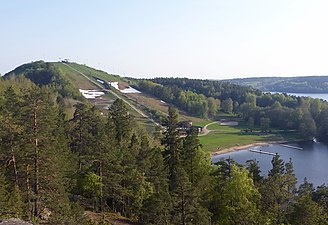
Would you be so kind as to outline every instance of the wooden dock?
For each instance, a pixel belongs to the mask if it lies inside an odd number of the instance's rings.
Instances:
[[[262,154],[271,155],[275,156],[277,153],[270,152],[259,150],[253,149],[248,150],[251,152]]]
[[[283,144],[279,144],[284,147],[300,150],[303,150],[303,148],[289,145]]]

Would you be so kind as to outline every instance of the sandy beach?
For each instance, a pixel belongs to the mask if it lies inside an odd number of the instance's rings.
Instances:
[[[276,144],[285,143],[285,141],[274,141],[270,142],[258,142],[246,145],[239,146],[235,146],[230,148],[226,148],[215,151],[212,152],[212,156],[214,156],[224,154],[226,153],[238,151],[248,149],[253,147],[262,146],[267,146],[271,144]]]

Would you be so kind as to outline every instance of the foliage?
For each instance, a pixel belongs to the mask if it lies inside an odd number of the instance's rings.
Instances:
[[[245,86],[251,86],[259,89],[263,91],[295,93],[327,93],[328,89],[328,76],[305,76],[303,77],[269,77],[247,78],[242,78],[226,80],[225,81],[235,84]]]
[[[36,62],[25,64],[18,67],[12,71],[4,75],[4,78],[8,78],[21,75],[29,79],[38,85],[46,85],[53,89],[57,91],[64,97],[68,97],[81,98],[81,96],[77,90],[72,86],[72,83],[69,78],[59,71],[53,64],[41,61],[36,61]]]
[[[272,168],[267,176],[261,176],[259,167],[256,161],[249,161],[246,167],[237,164],[231,159],[219,162],[215,165],[211,164],[210,156],[204,151],[196,132],[192,128],[184,138],[177,133],[178,111],[173,107],[169,107],[168,115],[163,121],[164,130],[160,143],[138,126],[122,100],[118,99],[112,102],[105,117],[96,107],[84,102],[76,103],[73,118],[67,120],[63,113],[63,104],[58,103],[58,95],[65,95],[65,82],[58,71],[49,64],[38,62],[16,70],[38,84],[34,84],[26,78],[10,76],[0,82],[0,217],[16,216],[38,222],[53,224],[84,224],[83,210],[92,210],[101,214],[105,212],[115,212],[143,224],[163,225],[172,224],[194,225],[205,224],[325,224],[327,220],[328,204],[328,188],[324,185],[314,189],[312,185],[306,181],[297,190],[294,170],[291,160],[286,163],[277,155],[272,158]],[[318,134],[322,138],[326,138],[328,134],[327,103],[304,98],[293,98],[283,95],[268,95],[255,90],[214,81],[157,78],[159,79],[137,81],[138,85],[142,85],[165,100],[181,107],[193,114],[204,117],[218,117],[218,110],[223,110],[229,113],[238,113],[247,120],[250,127],[262,125],[263,132],[269,132],[271,127],[278,127],[284,129],[298,129],[306,139]],[[240,127],[236,128],[213,125],[229,133],[240,132]],[[229,139],[229,135],[218,132],[222,139]],[[255,139],[243,139],[240,133],[240,141],[247,141]]]

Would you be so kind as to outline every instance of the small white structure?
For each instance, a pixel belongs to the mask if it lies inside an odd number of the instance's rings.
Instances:
[[[141,93],[141,92],[129,86],[128,87],[128,88],[123,89],[119,89],[119,85],[117,84],[120,82],[108,82],[111,86],[118,90],[122,93],[129,94],[137,93]]]
[[[119,90],[118,83],[119,82],[108,82],[111,86],[118,90]]]
[[[141,92],[129,86],[128,88],[121,90],[119,90],[123,93],[130,94],[137,93],[141,93]]]
[[[97,82],[101,83],[102,84],[106,83],[102,80],[98,79],[97,78]]]
[[[80,92],[85,98],[90,99],[96,99],[94,98],[99,97],[105,94],[104,92],[97,90],[87,90],[79,89]]]

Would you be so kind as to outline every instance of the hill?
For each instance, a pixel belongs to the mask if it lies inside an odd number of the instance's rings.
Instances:
[[[18,67],[4,75],[4,78],[7,79],[13,76],[24,76],[32,81],[36,84],[41,85],[47,85],[53,87],[58,90],[61,95],[65,97],[80,98],[81,96],[78,90],[81,89],[99,89],[99,86],[96,84],[97,80],[116,81],[123,81],[119,76],[112,75],[107,73],[103,71],[97,70],[88,66],[75,63],[63,62],[51,62],[37,61],[30,63],[24,64]],[[85,76],[81,76],[82,72]]]
[[[328,212],[326,203],[328,186],[322,185],[316,189],[306,180],[297,190],[296,179],[291,161],[285,163],[278,154],[273,156],[271,169],[268,174],[262,174],[257,161],[247,161],[246,167],[236,163],[231,159],[223,160],[213,165],[209,153],[203,150],[208,147],[221,151],[232,143],[239,146],[260,139],[278,137],[282,133],[299,133],[306,140],[317,135],[319,141],[328,139],[328,103],[317,99],[304,99],[277,93],[272,94],[249,88],[216,81],[169,78],[146,80],[130,80],[131,84],[145,93],[135,101],[130,97],[132,88],[120,77],[108,78],[106,74],[85,66],[71,63],[51,63],[38,62],[20,67],[0,81],[0,219],[12,217],[28,219],[38,224],[136,224],[145,225],[188,224],[192,225],[231,224],[305,224],[325,224]],[[151,136],[137,124],[136,117],[130,116],[133,111],[141,116],[148,111],[142,107],[141,100],[155,106],[160,102],[163,111],[169,105],[179,106],[191,115],[219,120],[193,130],[191,121],[178,121],[178,111],[170,106],[163,122],[165,128],[162,134]],[[73,118],[63,118],[63,106],[59,100],[71,98],[77,101],[84,94],[92,104],[85,100],[78,102]],[[91,104],[99,106],[103,96],[117,98],[107,110],[107,116]],[[77,88],[82,87],[98,89],[79,94]],[[198,139],[197,132],[203,129],[207,131],[203,140]],[[115,78],[119,80],[111,83],[104,82]],[[96,97],[101,91],[108,94]],[[202,143],[210,143],[207,147]]]
[[[224,81],[239,85],[246,86],[250,86],[258,89],[263,91],[276,92],[300,93],[328,93],[328,76],[305,76],[303,77],[267,77],[247,78],[243,78],[223,80]]]
[[[148,131],[153,132],[157,124],[153,119],[153,111],[148,106],[139,102],[134,98],[127,80],[117,75],[112,75],[100,70],[95,69],[86,65],[77,63],[64,61],[60,62],[51,62],[37,61],[30,63],[24,64],[7,73],[2,77],[5,79],[16,79],[19,77],[24,77],[30,80],[34,83],[40,86],[46,86],[53,90],[56,93],[60,93],[57,99],[57,103],[64,104],[66,119],[72,118],[75,110],[74,105],[79,102],[88,102],[95,106],[105,114],[108,112],[108,109],[115,99],[120,98],[123,100],[130,112],[136,119],[140,123],[145,126]]]

